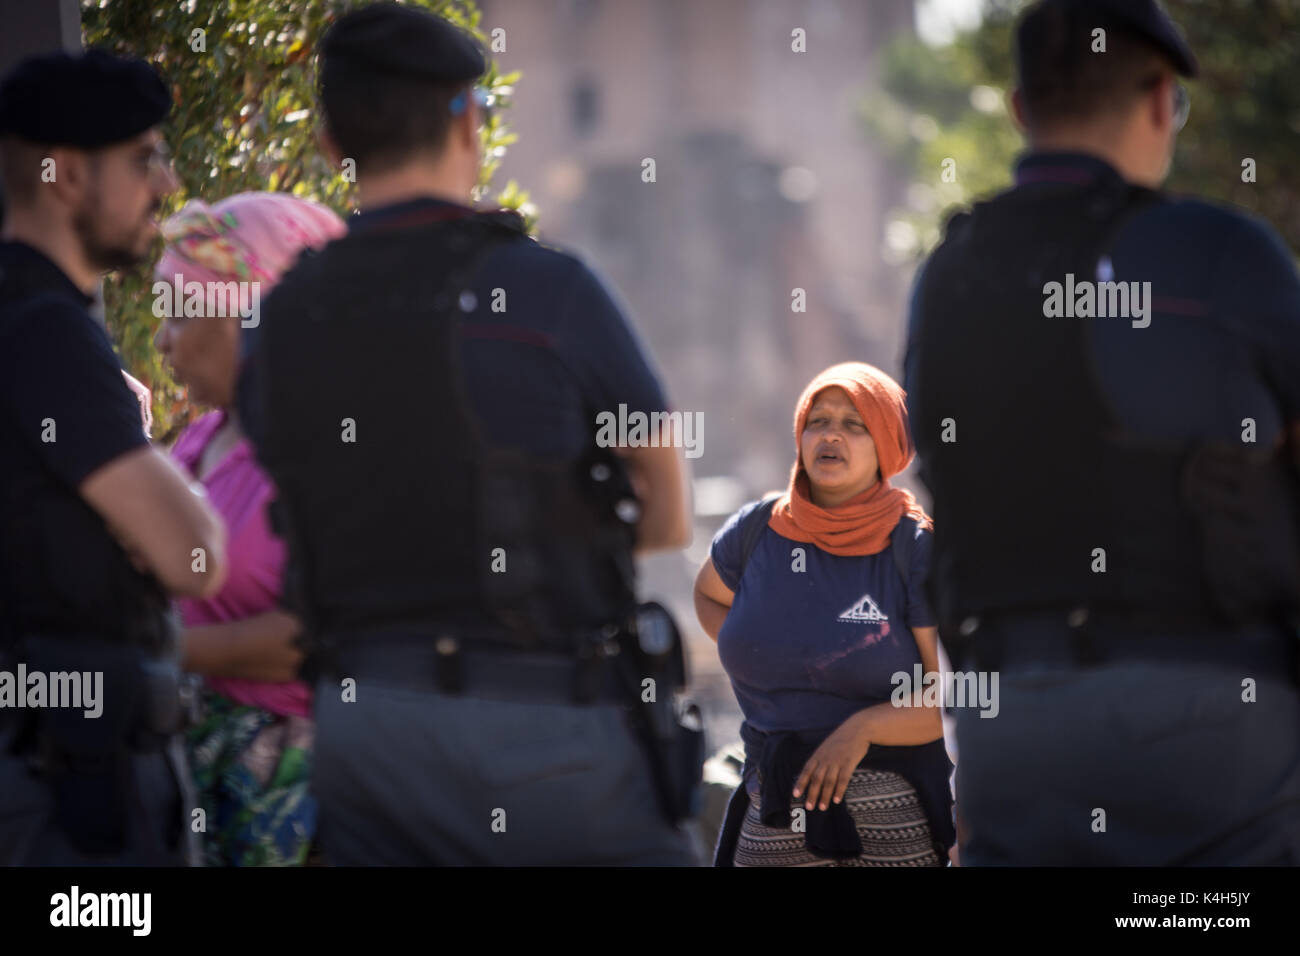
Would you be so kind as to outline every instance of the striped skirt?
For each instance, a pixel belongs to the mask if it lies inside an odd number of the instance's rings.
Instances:
[[[844,797],[844,804],[855,824],[863,847],[862,855],[850,860],[834,860],[817,857],[808,850],[803,832],[765,826],[761,821],[761,807],[757,795],[752,792],[735,851],[734,866],[775,866],[798,867],[825,866],[944,866],[936,853],[927,821],[915,790],[903,777],[891,771],[859,769],[853,772]],[[792,801],[791,808],[803,806],[801,801]]]

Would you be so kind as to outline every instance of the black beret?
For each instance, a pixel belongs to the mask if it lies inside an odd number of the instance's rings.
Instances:
[[[1199,74],[1199,66],[1194,55],[1180,31],[1158,0],[1103,0],[1102,4],[1114,18],[1151,42],[1170,58],[1181,75],[1191,78]]]
[[[1120,26],[1145,39],[1170,58],[1178,73],[1187,77],[1196,77],[1199,71],[1197,60],[1180,31],[1158,0],[1044,0],[1025,14],[1019,43],[1033,42],[1026,32],[1033,33],[1032,21],[1049,14],[1064,21],[1070,33],[1078,32],[1087,35],[1096,27]]]
[[[370,73],[381,73],[426,79],[445,84],[463,83],[484,75],[487,68],[486,57],[479,43],[467,32],[427,10],[394,3],[376,3],[345,14],[328,29],[321,43],[322,79],[327,84],[330,73],[338,69]]]
[[[93,48],[77,56],[61,51],[27,58],[11,70],[0,83],[0,135],[11,135],[36,143],[94,148],[127,140],[162,122],[172,106],[171,94],[155,70],[139,59],[118,57],[103,50]]]

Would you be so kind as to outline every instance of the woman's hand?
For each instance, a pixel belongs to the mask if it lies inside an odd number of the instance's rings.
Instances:
[[[186,628],[182,635],[183,660],[182,665],[185,670],[211,677],[234,678],[279,682],[295,680],[303,655],[295,641],[302,628],[297,617],[277,608],[245,619]]]
[[[277,608],[260,615],[260,628],[249,661],[250,670],[258,675],[258,679],[273,681],[290,681],[295,679],[304,655],[297,643],[297,638],[301,631],[301,624],[296,616]]]
[[[870,743],[863,711],[849,717],[827,737],[808,760],[797,779],[792,795],[797,800],[806,789],[805,808],[826,810],[831,802],[841,803],[852,774],[869,750]]]

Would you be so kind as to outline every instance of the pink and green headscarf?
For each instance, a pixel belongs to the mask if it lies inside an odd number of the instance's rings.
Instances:
[[[182,275],[189,281],[259,281],[271,287],[296,260],[304,247],[318,248],[347,232],[343,220],[323,205],[282,193],[252,192],[235,194],[212,205],[193,199],[161,225],[166,247],[157,267],[158,276]]]

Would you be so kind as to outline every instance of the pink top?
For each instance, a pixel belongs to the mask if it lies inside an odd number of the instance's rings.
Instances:
[[[250,442],[244,437],[221,460],[202,481],[211,503],[226,525],[229,574],[221,592],[209,599],[179,598],[176,604],[185,627],[241,620],[277,608],[285,559],[285,544],[272,533],[265,508],[276,492],[270,477],[257,465]],[[304,682],[275,682],[228,678],[205,678],[209,688],[235,701],[283,715],[310,716],[311,692]],[[194,476],[196,472],[204,448],[226,421],[225,411],[211,411],[184,429],[172,449],[172,456]]]

